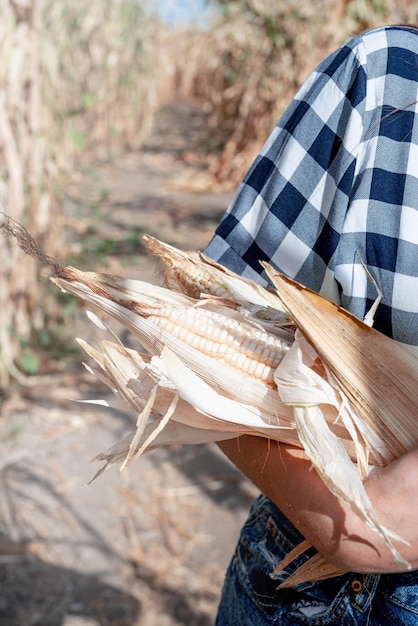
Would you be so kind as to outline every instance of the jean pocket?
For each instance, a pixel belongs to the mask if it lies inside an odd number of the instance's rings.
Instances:
[[[288,601],[295,595],[295,590],[277,590],[278,586],[289,576],[290,570],[281,571],[273,577],[272,574],[283,559],[294,547],[299,541],[299,536],[296,542],[286,532],[286,528],[282,529],[280,522],[267,506],[255,510],[243,527],[235,556],[237,569],[240,573],[240,577],[250,592],[254,594],[260,604],[267,606],[273,606],[279,602]],[[300,565],[306,556],[299,558],[292,566],[292,570]]]
[[[287,579],[289,575],[307,559],[310,553],[305,553],[297,558],[286,570],[279,571],[273,578],[272,573],[284,558],[303,538],[281,513],[276,514],[275,508],[267,501],[260,500],[259,506],[255,506],[242,530],[234,559],[233,571],[247,595],[257,607],[268,618],[265,623],[270,623],[268,619],[289,624],[319,624],[336,623],[335,619],[343,616],[347,608],[349,598],[347,593],[341,593],[347,584],[347,576],[317,583],[305,583],[289,589],[278,589],[280,583]],[[295,621],[288,621],[291,614]]]

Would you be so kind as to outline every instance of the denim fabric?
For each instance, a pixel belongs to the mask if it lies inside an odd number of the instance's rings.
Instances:
[[[303,555],[273,579],[271,573],[286,554],[304,538],[270,500],[262,496],[254,503],[249,517],[242,530],[236,551],[227,572],[217,618],[216,626],[265,626],[270,624],[319,626],[330,625],[353,626],[409,626],[418,624],[418,571],[394,575],[367,575],[351,573],[319,582],[301,584],[291,589],[277,590],[277,586],[309,556]]]

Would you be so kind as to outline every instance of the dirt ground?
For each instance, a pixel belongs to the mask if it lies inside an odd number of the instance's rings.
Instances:
[[[91,484],[87,484],[99,466],[90,464],[90,458],[111,446],[132,430],[133,415],[75,401],[107,395],[107,391],[81,366],[75,372],[65,372],[22,390],[1,407],[0,420],[0,625],[10,626],[212,626],[225,569],[256,490],[231,466],[214,445],[168,448],[150,453],[122,472],[113,467]],[[203,115],[193,103],[179,103],[159,114],[154,131],[140,153],[127,155],[84,172],[70,188],[66,202],[69,245],[74,255],[91,248],[93,263],[100,247],[107,268],[90,267],[153,281],[156,271],[152,261],[144,256],[139,241],[145,231],[182,248],[204,248],[231,198],[231,194],[204,191],[205,172],[196,150],[202,139]],[[91,338],[92,328],[81,311],[69,335]]]

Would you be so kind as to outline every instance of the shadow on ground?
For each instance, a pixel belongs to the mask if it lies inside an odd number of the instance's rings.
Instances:
[[[139,622],[141,611],[140,602],[133,596],[117,587],[105,584],[96,576],[84,575],[77,571],[57,566],[44,561],[32,554],[21,557],[9,557],[9,563],[0,562],[0,623],[4,626],[59,626],[81,624],[108,626],[130,626]],[[10,545],[8,549],[12,550],[14,546]],[[7,558],[3,556],[3,561]]]
[[[212,626],[224,575],[240,529],[256,491],[213,445],[184,447],[173,446],[147,454],[124,473],[113,467],[87,487],[98,466],[89,464],[91,458],[112,446],[135,428],[132,414],[76,403],[71,400],[102,397],[104,392],[80,366],[85,356],[77,355],[79,361],[66,383],[52,377],[50,383],[21,396],[16,406],[1,407],[0,435],[0,626]],[[186,102],[176,108],[164,110],[142,153],[125,155],[113,163],[102,164],[79,178],[70,189],[66,203],[69,255],[81,269],[91,268],[153,281],[156,270],[141,248],[141,234],[148,232],[178,247],[204,249],[229,202],[231,195],[204,190],[188,192],[183,183],[194,166],[198,178],[202,173],[202,163],[194,153],[204,139],[202,112]],[[66,322],[71,337],[81,337],[94,344],[94,334],[83,313]]]

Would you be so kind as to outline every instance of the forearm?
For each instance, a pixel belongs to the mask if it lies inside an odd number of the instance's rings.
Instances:
[[[274,501],[310,543],[333,564],[342,569],[360,572],[388,572],[405,571],[405,566],[395,562],[392,554],[382,539],[334,496],[330,492],[312,467],[303,450],[257,437],[245,436],[218,444],[230,459],[264,494]],[[418,488],[413,479],[418,461],[418,451],[414,451],[366,481],[365,485],[381,524],[392,530],[410,542],[410,546],[397,546],[415,570],[418,566]]]

